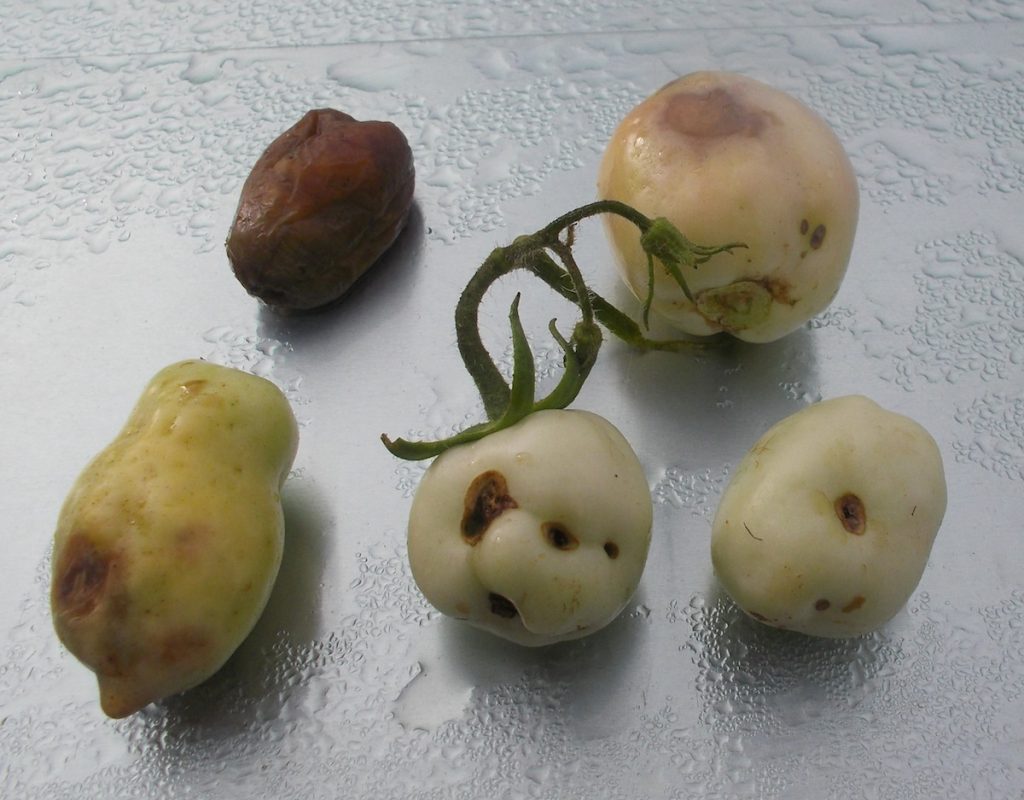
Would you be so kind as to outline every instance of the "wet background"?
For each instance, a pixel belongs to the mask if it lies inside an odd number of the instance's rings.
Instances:
[[[23,798],[1024,798],[1024,249],[1024,8],[1017,0],[834,2],[591,2],[245,2],[12,0],[0,20],[0,478],[4,579],[0,583],[0,795]],[[480,418],[481,406],[456,356],[451,313],[459,290],[489,250],[594,197],[597,161],[617,121],[639,100],[678,74],[708,67],[740,71],[794,93],[829,119],[848,148],[862,187],[860,229],[847,279],[831,309],[785,340],[704,357],[636,353],[609,341],[577,405],[608,416],[641,454],[656,501],[652,555],[637,598],[615,624],[591,638],[538,651],[520,649],[435,615],[416,590],[405,561],[404,519],[423,466],[393,460],[377,436],[444,433]],[[58,646],[47,607],[50,538],[61,501],[83,465],[115,435],[146,381],[167,362],[197,356],[267,376],[286,391],[301,422],[301,448],[285,494],[288,537],[281,575],[264,618],[228,665],[205,685],[116,723],[100,714],[91,674]],[[945,458],[951,502],[925,575],[908,608],[876,635],[836,643],[774,631],[747,621],[717,589],[707,556],[712,514],[733,466],[767,426],[817,399],[858,392],[917,419],[936,436]],[[244,177],[263,148],[311,106],[396,122],[413,147],[418,179],[413,223],[393,250],[342,303],[321,314],[286,319],[260,308],[233,279],[222,247]],[[510,280],[488,303],[488,340],[503,347],[508,296],[521,287],[539,359],[553,368],[557,354],[542,327],[550,314],[571,315],[543,292]],[[578,256],[597,290],[634,309],[618,283],[599,225],[583,226]]]

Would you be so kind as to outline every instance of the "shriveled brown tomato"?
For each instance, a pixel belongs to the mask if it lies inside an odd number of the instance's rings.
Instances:
[[[281,310],[305,310],[325,305],[342,296],[393,243],[407,222],[414,190],[414,167],[411,149],[404,134],[392,122],[361,121],[334,109],[317,109],[307,112],[301,120],[274,140],[259,158],[243,186],[236,215],[225,246],[234,274],[248,293]]]

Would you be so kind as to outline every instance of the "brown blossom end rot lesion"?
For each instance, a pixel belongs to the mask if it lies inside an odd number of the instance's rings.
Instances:
[[[834,506],[836,514],[844,529],[848,532],[855,535],[862,535],[866,532],[867,520],[866,510],[862,500],[858,495],[848,492],[836,499]]]
[[[516,501],[509,495],[507,482],[502,474],[496,470],[488,470],[476,477],[470,485],[465,496],[465,510],[462,518],[461,529],[463,540],[472,545],[477,544],[492,522],[506,510],[517,507]]]

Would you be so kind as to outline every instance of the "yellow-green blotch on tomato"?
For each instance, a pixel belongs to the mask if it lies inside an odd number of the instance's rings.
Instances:
[[[84,469],[64,503],[55,532],[51,598],[54,627],[65,646],[97,675],[102,709],[111,717],[125,717],[152,702],[197,685],[217,671],[250,632],[266,603],[281,561],[285,528],[279,493],[297,450],[297,425],[286,398],[272,382],[241,371],[194,360],[169,365],[151,380],[117,438]]]

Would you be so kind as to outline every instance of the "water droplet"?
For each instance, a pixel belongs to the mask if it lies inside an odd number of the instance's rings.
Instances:
[[[187,67],[179,74],[182,79],[196,85],[206,83],[217,79],[220,75],[223,56],[216,53],[203,53],[190,56]]]

